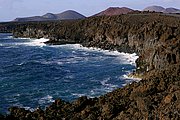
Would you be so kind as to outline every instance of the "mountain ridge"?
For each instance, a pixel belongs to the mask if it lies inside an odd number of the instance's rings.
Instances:
[[[180,9],[175,8],[171,7],[165,8],[161,6],[157,6],[155,5],[153,6],[149,6],[143,9],[143,11],[152,11],[166,13],[180,13]]]
[[[47,13],[41,16],[35,16],[27,17],[17,18],[12,21],[16,22],[20,22],[35,21],[42,21],[59,20],[66,20],[79,19],[83,19],[87,17],[73,10],[66,10],[68,11],[63,11],[65,12],[55,14],[51,13]],[[136,10],[126,7],[110,7],[93,15],[91,16],[109,16],[116,15],[127,14],[133,12],[137,11]],[[142,11],[158,12],[167,13],[172,13],[177,14],[175,13],[180,13],[180,9],[175,8],[171,7],[165,8],[161,6],[153,5],[154,6],[149,6],[143,9]]]
[[[47,13],[41,16],[37,16],[27,17],[17,18],[12,21],[16,22],[20,22],[33,21],[41,21],[56,20],[65,20],[78,19],[82,19],[86,18],[85,16],[73,10],[69,10],[65,11],[61,13],[55,14],[51,13]]]

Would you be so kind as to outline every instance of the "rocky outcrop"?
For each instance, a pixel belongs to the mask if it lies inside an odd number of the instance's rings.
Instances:
[[[122,52],[130,52],[128,53],[136,52],[139,56],[136,62],[137,66],[136,72],[139,74],[143,74],[144,78],[139,83],[134,82],[122,88],[113,91],[113,92],[103,95],[98,98],[92,98],[82,97],[70,103],[58,99],[51,105],[44,110],[38,109],[33,112],[20,108],[14,107],[10,108],[10,114],[3,119],[51,119],[92,120],[103,120],[101,119],[109,120],[136,119],[134,120],[160,119],[175,120],[180,118],[180,50],[180,21],[179,17],[167,16],[163,14],[151,13],[145,13],[141,14],[131,14],[116,16],[111,16],[94,17],[82,20],[75,21],[53,22],[29,23],[16,25],[15,29],[13,31],[15,37],[27,37],[38,38],[43,37],[51,39],[46,44],[63,44],[67,42],[79,43],[87,47],[96,47],[104,49],[115,50]]]
[[[17,24],[18,23],[14,23],[4,22],[5,23],[0,23],[0,32],[3,33],[12,33],[13,29],[16,28]]]

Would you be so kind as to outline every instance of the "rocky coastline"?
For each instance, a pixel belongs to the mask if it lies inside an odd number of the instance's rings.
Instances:
[[[32,112],[21,108],[13,107],[9,109],[10,114],[5,116],[0,116],[3,119],[22,119],[20,120],[28,119],[59,119],[70,120],[68,119],[77,120],[101,120],[103,119],[108,120],[135,119],[139,120],[164,119],[170,120],[171,119],[175,120],[180,118],[180,18],[176,16],[171,16],[160,13],[138,13],[134,14],[130,14],[115,16],[106,16],[92,17],[81,20],[65,21],[41,22],[15,23],[10,27],[15,37],[46,38],[51,39],[45,44],[56,44],[79,43],[86,47],[94,47],[111,50],[116,50],[120,52],[132,53],[135,52],[140,56],[136,61],[136,75],[142,76],[143,79],[137,83],[135,82],[124,87],[125,88],[120,88],[97,98],[93,98],[81,97],[73,102],[72,103],[66,102],[60,99],[57,100],[44,110],[38,109]],[[1,29],[4,25],[0,25]]]

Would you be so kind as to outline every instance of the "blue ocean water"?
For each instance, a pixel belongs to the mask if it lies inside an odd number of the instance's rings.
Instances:
[[[24,107],[31,110],[38,107],[44,108],[48,105],[52,103],[55,99],[60,98],[67,101],[71,101],[81,96],[85,95],[89,97],[94,97],[102,95],[113,90],[117,88],[122,87],[126,84],[130,83],[135,79],[131,79],[123,77],[130,72],[135,68],[134,62],[137,57],[135,54],[126,54],[122,53],[106,51],[101,50],[92,48],[91,49],[85,48],[79,45],[65,45],[49,46],[42,43],[46,39],[23,39],[13,38],[11,34],[6,34],[0,33],[0,113],[5,113],[10,106],[15,106]]]

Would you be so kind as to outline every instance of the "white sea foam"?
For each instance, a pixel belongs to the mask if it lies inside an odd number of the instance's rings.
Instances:
[[[49,65],[53,64],[57,64],[60,65],[65,64],[63,62],[59,60],[55,60],[47,61],[43,60],[45,61],[40,61],[41,64],[45,64],[45,65],[49,64]]]
[[[19,37],[16,39],[20,39],[27,40],[32,38],[23,38]]]
[[[11,39],[14,37],[11,35],[6,38]]]
[[[38,103],[41,104],[51,103],[54,102],[53,97],[49,95],[48,95],[44,97],[39,100]]]
[[[70,75],[65,76],[66,79],[74,79],[76,77],[72,74]],[[65,81],[65,80],[64,79],[64,81]],[[68,82],[69,82],[69,81],[68,80]]]
[[[86,94],[74,93],[71,94],[74,96],[81,97],[86,95]]]
[[[132,83],[132,81],[138,82],[143,79],[139,78],[130,77],[127,75],[131,73],[128,73],[123,75],[119,78],[122,79],[126,82],[123,84],[122,85],[122,86],[126,86],[128,84]]]
[[[136,65],[135,62],[138,57],[136,53],[131,54],[127,53],[120,52],[116,51],[103,50],[99,48],[95,48],[91,47],[89,48],[81,46],[83,45],[77,44],[68,44],[66,45],[51,46],[54,47],[63,47],[75,50],[80,50],[92,52],[100,52],[106,55],[113,56],[114,56],[116,61],[115,62],[115,63],[126,64],[130,64],[134,66]],[[127,73],[125,75],[121,76],[121,79],[124,79],[127,83],[124,84],[124,86],[130,82],[127,80],[136,81],[142,80],[140,78],[136,78],[128,77],[128,75],[130,71],[126,71]],[[111,89],[109,90],[108,91],[112,90],[117,87],[118,87],[117,85],[107,84],[108,80],[107,79],[103,81],[101,81],[101,83],[104,87],[105,86],[107,87],[103,89]],[[97,59],[99,58],[100,60],[101,58],[101,56],[99,56],[99,57],[95,59],[99,60]],[[123,70],[125,70],[124,66],[122,69]],[[75,59],[72,60],[75,61]]]
[[[117,57],[117,60],[115,61],[120,61],[121,64],[130,64],[135,66],[135,62],[138,57],[136,53],[131,54],[127,53],[120,52],[116,51],[103,50],[99,48],[95,48],[91,47],[87,48],[89,47],[83,47],[82,45],[78,44],[68,44],[66,45],[61,45],[51,46],[54,47],[63,47],[71,49],[80,50],[88,51],[93,52],[100,52],[106,55],[109,55]]]
[[[49,41],[49,39],[41,38],[39,39],[31,39],[29,43],[28,44],[28,45],[33,46],[45,46],[47,44],[43,43]]]
[[[28,42],[16,43],[16,45],[20,45],[33,46],[42,46],[40,47],[47,45],[43,42],[45,42],[49,41],[49,39],[43,38],[37,39],[23,38],[17,38],[20,39],[24,39],[22,40],[26,39],[27,41]]]
[[[106,85],[107,81],[108,83],[108,79],[104,79],[106,80],[100,81],[103,86]]]
[[[25,62],[22,62],[16,65],[20,66],[24,64],[24,63]]]
[[[6,39],[4,40],[8,39],[12,39],[14,37],[12,36],[8,36],[0,39]]]
[[[37,39],[33,40],[33,42],[38,43],[43,43],[49,41],[49,39],[43,38],[39,38],[41,39]]]
[[[16,106],[20,108],[24,108],[26,110],[30,110],[31,112],[35,111],[35,109],[27,106],[25,106],[22,104],[18,102],[14,104],[11,106]]]
[[[75,56],[73,57],[68,58],[68,57],[65,59],[54,60],[48,61],[41,61],[41,64],[55,64],[59,65],[68,64],[73,64],[77,63],[83,59],[84,61],[84,59],[80,57]]]
[[[139,55],[138,57],[136,53],[130,54],[131,53],[126,53],[115,51],[103,50],[99,48],[95,48],[91,47],[89,48],[81,46],[83,45],[77,44],[69,44],[67,45],[63,45],[63,47],[68,47],[72,49],[80,50],[91,51],[100,52],[106,55],[111,55],[116,57],[116,62],[119,61],[120,61],[121,64],[130,64],[134,66],[136,66],[135,61],[138,59]],[[128,75],[130,71],[127,71],[128,73],[122,76],[121,75],[121,79],[125,79],[127,82],[128,80],[135,81],[140,81],[141,79],[142,78],[137,78],[129,77]],[[117,87],[117,85],[107,84],[107,80],[108,82],[107,78],[106,80],[102,81],[101,82],[102,85],[106,85],[107,86],[111,89],[113,89]],[[122,69],[124,70],[125,68],[123,67]],[[128,81],[125,85],[129,83]]]
[[[100,80],[101,86],[90,90],[88,94],[87,92],[86,95],[90,98],[95,98],[93,97],[98,96],[102,94],[103,93],[105,93],[110,92],[119,87],[120,86],[110,83],[107,82],[112,80],[111,79],[110,77],[105,79],[101,81]],[[90,80],[93,81],[97,81],[95,80]]]
[[[116,88],[106,87],[101,87],[97,88],[90,90],[90,92],[87,96],[91,98],[93,98],[93,97],[101,95],[103,93],[107,93],[112,91]]]
[[[109,78],[104,79],[106,80],[100,81],[103,87],[102,86],[103,91],[110,92],[119,86],[117,85],[115,85],[107,82],[111,80],[110,76]]]
[[[8,49],[15,48],[19,48],[17,46],[11,45],[9,46],[4,47]]]
[[[136,81],[140,81],[142,79],[140,78],[130,77],[126,74],[122,76],[124,79],[128,79]]]
[[[28,107],[22,107],[26,110],[30,110],[28,111],[34,112],[36,110],[34,108]]]

